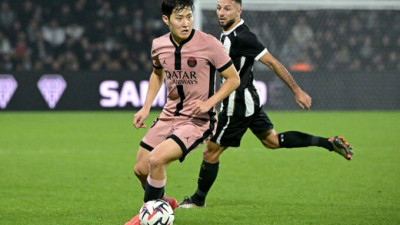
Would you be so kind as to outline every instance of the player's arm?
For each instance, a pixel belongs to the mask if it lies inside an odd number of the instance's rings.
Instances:
[[[240,84],[240,79],[238,73],[233,64],[232,63],[229,67],[222,71],[221,70],[221,75],[225,80],[225,81],[214,95],[204,102],[200,100],[194,101],[195,106],[193,110],[193,113],[197,115],[204,113],[208,111],[219,102],[229,96],[229,94],[233,92]]]
[[[296,101],[300,108],[309,110],[308,109],[312,106],[311,105],[312,100],[310,96],[300,88],[286,68],[274,57],[268,52],[262,56],[259,60],[261,62],[269,67],[290,89],[293,93],[295,97]]]
[[[134,115],[134,119],[133,123],[136,128],[145,128],[144,120],[148,117],[151,107],[151,106],[159,91],[163,83],[164,77],[163,69],[160,69],[154,68],[149,80],[149,86],[147,92],[146,98],[143,107]]]

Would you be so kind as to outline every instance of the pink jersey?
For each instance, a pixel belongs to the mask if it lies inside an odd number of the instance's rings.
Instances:
[[[160,116],[161,117],[184,116],[210,120],[210,116],[216,115],[214,106],[210,112],[195,116],[193,115],[191,101],[199,99],[205,101],[215,93],[216,70],[222,71],[229,67],[232,63],[221,42],[212,36],[198,30],[193,30],[190,36],[178,46],[173,41],[170,32],[153,40],[152,51],[151,51],[154,67],[164,69],[165,81],[168,92],[167,101]]]

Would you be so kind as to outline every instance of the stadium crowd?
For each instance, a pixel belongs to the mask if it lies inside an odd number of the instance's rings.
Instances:
[[[0,72],[13,71],[35,71],[122,70],[149,72],[152,68],[149,54],[152,39],[167,32],[167,28],[162,22],[157,0],[135,1],[113,0],[72,0],[64,1],[42,0],[2,0],[0,4]],[[334,71],[344,70],[349,71],[400,71],[400,12],[395,10],[318,10],[316,11],[279,11],[269,12],[267,18],[265,12],[250,12],[252,17],[266,18],[262,20],[248,20],[245,13],[242,18],[256,31],[273,54],[293,71],[327,70]],[[219,29],[214,11],[202,13],[208,18],[203,27],[204,31]],[[327,20],[322,23],[314,22],[322,18]]]

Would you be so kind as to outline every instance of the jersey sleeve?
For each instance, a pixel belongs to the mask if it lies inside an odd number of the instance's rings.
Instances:
[[[238,38],[239,38],[238,44],[239,42],[239,49],[242,49],[242,55],[252,57],[256,59],[257,60],[266,53],[268,52],[267,48],[260,42],[255,34],[249,31],[250,32],[246,32],[242,33]]]
[[[159,54],[157,50],[157,47],[156,40],[153,40],[152,44],[151,53],[152,60],[153,64],[153,67],[156,69],[161,69],[163,68],[159,60],[158,55]]]
[[[209,41],[207,43],[208,47],[208,51],[211,52],[211,62],[219,72],[221,72],[228,68],[229,66],[233,64],[230,57],[226,51],[224,47],[221,42],[214,37],[210,35]]]

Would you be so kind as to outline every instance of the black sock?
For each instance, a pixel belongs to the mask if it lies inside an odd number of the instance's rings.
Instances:
[[[195,193],[191,198],[193,202],[200,204],[204,204],[206,196],[207,196],[208,192],[213,184],[217,177],[219,166],[219,162],[215,163],[214,164],[203,161],[201,167],[198,180],[198,187]]]
[[[319,137],[315,137],[316,139],[317,144],[313,145],[316,146],[322,147],[324,148],[330,150],[328,151],[333,151],[333,146],[331,142],[327,140],[329,139],[327,138]]]
[[[152,200],[162,199],[162,198],[164,194],[164,187],[158,188],[152,186],[147,182],[146,181],[145,189],[144,202],[146,202]]]
[[[325,148],[331,151],[333,148],[332,143],[328,141],[328,138],[319,137],[296,131],[287,131],[289,132],[285,132],[278,134],[279,146],[282,148],[295,148],[300,147],[317,146]]]

